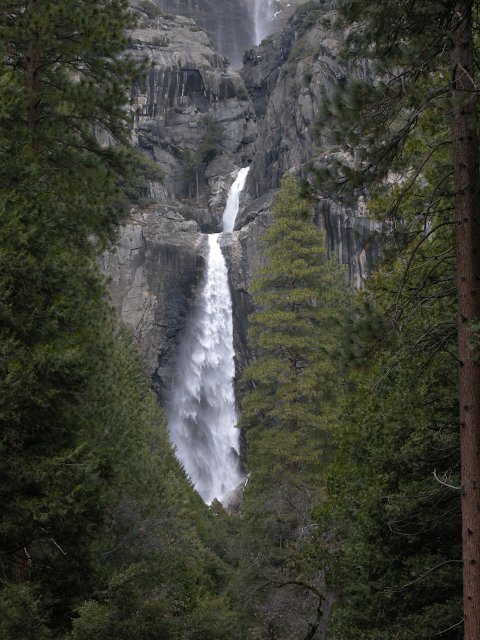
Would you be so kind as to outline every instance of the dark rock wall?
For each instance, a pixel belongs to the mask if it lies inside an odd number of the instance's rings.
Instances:
[[[205,236],[199,232],[198,225],[192,221],[186,221],[171,207],[163,205],[134,215],[121,230],[115,250],[103,254],[101,262],[102,270],[109,276],[109,286],[112,302],[123,321],[132,331],[140,347],[148,373],[161,400],[165,400],[171,378],[178,337],[183,329],[190,304],[202,275],[205,262]]]
[[[353,75],[368,77],[368,67],[347,68],[340,58],[341,35],[328,24],[333,24],[335,13],[329,10],[334,3],[317,0],[299,8],[285,29],[267,39],[258,47],[247,52],[242,74],[256,109],[258,133],[252,167],[249,175],[248,190],[254,202],[250,206],[251,212],[244,216],[245,221],[253,217],[256,205],[279,188],[282,175],[288,171],[307,179],[311,178],[310,167],[336,152],[328,137],[328,133],[317,128],[324,99],[332,96],[339,82]],[[328,247],[348,269],[350,280],[358,288],[370,272],[379,249],[375,240],[376,228],[359,202],[355,207],[344,207],[333,203],[326,193],[316,204],[315,221],[326,233]]]
[[[196,196],[208,193],[210,180],[233,171],[235,162],[246,163],[253,155],[253,144],[256,137],[256,128],[254,110],[243,80],[231,67],[225,57],[216,52],[208,35],[189,18],[171,16],[150,21],[133,33],[134,51],[139,58],[148,57],[154,65],[141,83],[132,90],[135,103],[134,141],[159,164],[165,175],[162,185],[152,185],[152,198],[160,202],[165,196],[187,200],[193,188],[187,184],[184,169],[184,153],[195,153],[207,132],[209,122],[215,122],[223,128],[223,137],[218,150],[224,161],[200,167],[194,189]],[[206,206],[197,199],[196,206]]]
[[[345,78],[348,71],[339,59],[340,44],[337,33],[325,27],[325,21],[333,20],[333,14],[322,10],[300,9],[286,29],[268,39],[258,48],[249,52],[242,75],[253,98],[260,119],[255,156],[249,182],[250,192],[257,197],[272,189],[278,189],[281,175],[294,167],[298,173],[307,175],[307,165],[318,155],[318,148],[329,144],[316,134],[316,124],[325,96],[331,96],[338,82]]]

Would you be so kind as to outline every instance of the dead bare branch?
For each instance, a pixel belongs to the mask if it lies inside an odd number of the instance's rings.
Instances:
[[[459,491],[461,491],[462,487],[458,487],[450,484],[443,480],[438,477],[436,469],[433,472],[433,474],[434,478],[442,485],[448,488],[453,489]],[[444,474],[444,478],[448,477],[446,476],[448,475]]]

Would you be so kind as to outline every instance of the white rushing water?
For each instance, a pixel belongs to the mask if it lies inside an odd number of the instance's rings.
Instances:
[[[274,17],[274,0],[254,0],[254,13],[255,35],[255,44],[258,45],[266,37],[272,33],[271,28],[271,23]]]
[[[229,192],[227,201],[223,216],[223,232],[229,232],[233,231],[239,207],[240,196],[245,186],[250,167],[245,167],[240,170]]]
[[[239,433],[235,426],[237,422],[233,381],[235,372],[233,338],[232,305],[226,265],[219,242],[222,234],[213,234],[208,236],[209,251],[205,276],[180,345],[173,391],[169,411],[169,427],[171,439],[176,448],[176,453],[198,492],[208,504],[215,498],[221,500],[240,484],[242,480],[239,459]],[[223,218],[224,230],[232,231],[239,206],[239,200],[248,172],[248,168],[240,171],[230,190]]]

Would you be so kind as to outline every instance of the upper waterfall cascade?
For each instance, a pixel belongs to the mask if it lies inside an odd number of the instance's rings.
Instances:
[[[250,167],[245,167],[240,170],[229,192],[227,201],[222,220],[223,224],[223,232],[229,232],[233,231],[239,207],[240,196],[245,186]]]
[[[275,0],[254,0],[254,14],[255,36],[255,44],[258,45],[266,37],[272,33],[271,25],[275,12]]]
[[[235,426],[237,422],[233,381],[235,373],[233,334],[232,306],[227,267],[220,245],[221,234],[212,234],[207,237],[209,249],[206,272],[180,345],[172,396],[169,409],[169,426],[170,436],[178,457],[198,492],[208,504],[215,498],[221,500],[233,491],[242,481],[239,456],[239,433]],[[232,231],[239,208],[240,194],[244,187],[248,172],[246,168],[240,170],[230,190],[223,218],[224,231]]]

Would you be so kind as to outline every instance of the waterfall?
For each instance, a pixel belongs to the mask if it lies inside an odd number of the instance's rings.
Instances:
[[[255,35],[255,44],[258,45],[266,37],[272,33],[271,28],[271,23],[274,17],[274,0],[254,0],[254,13]]]
[[[223,232],[229,232],[233,231],[237,214],[238,213],[240,196],[244,188],[250,167],[245,167],[240,170],[229,192],[227,201],[223,216]]]
[[[210,234],[208,238],[208,256],[205,275],[180,345],[172,395],[169,408],[169,428],[171,440],[175,447],[177,455],[198,492],[208,504],[215,498],[221,500],[242,482],[239,460],[239,434],[235,426],[237,422],[233,381],[235,373],[233,335],[232,305],[226,264],[220,245],[221,234]],[[247,168],[241,170],[230,190],[223,218],[224,231],[232,231],[239,206],[239,200],[248,172]]]

